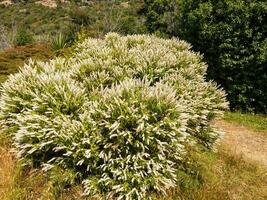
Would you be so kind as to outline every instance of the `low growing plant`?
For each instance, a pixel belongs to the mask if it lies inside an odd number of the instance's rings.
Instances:
[[[141,35],[127,36],[123,37],[114,33],[110,33],[103,39],[86,39],[75,45],[72,56],[68,59],[57,58],[48,62],[36,62],[32,61],[21,69],[19,73],[13,75],[1,86],[0,112],[1,122],[13,137],[15,152],[25,162],[48,171],[54,168],[59,168],[67,171],[70,177],[65,179],[84,183],[84,194],[93,197],[105,197],[109,199],[141,199],[152,198],[151,193],[165,194],[168,189],[176,186],[179,182],[179,172],[191,173],[194,169],[190,168],[191,155],[202,149],[211,149],[219,134],[210,124],[211,120],[222,115],[222,111],[227,108],[224,92],[213,83],[205,81],[206,65],[201,61],[202,57],[190,50],[190,45],[185,42],[174,39],[166,40],[151,36]]]
[[[52,49],[58,51],[56,50],[60,50],[66,47],[67,47],[68,43],[68,39],[64,34],[60,33],[59,34],[55,36],[56,37],[52,39],[51,45]]]

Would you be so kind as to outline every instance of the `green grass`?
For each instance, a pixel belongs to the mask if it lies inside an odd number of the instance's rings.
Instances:
[[[253,130],[258,131],[267,132],[267,117],[266,115],[252,114],[248,113],[232,112],[229,112],[225,113],[224,119],[229,122],[234,122],[253,129]]]

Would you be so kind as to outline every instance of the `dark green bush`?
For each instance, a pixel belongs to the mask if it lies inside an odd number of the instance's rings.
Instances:
[[[77,6],[72,8],[71,9],[69,13],[70,19],[71,17],[72,22],[78,25],[89,25],[92,21],[93,19],[91,18],[96,17],[92,15],[86,7],[84,8],[82,8]]]
[[[16,34],[14,44],[18,46],[22,46],[33,43],[34,39],[33,41],[33,37],[31,33],[26,30],[27,29],[22,28],[21,30],[20,28]]]
[[[195,50],[204,53],[205,60],[209,64],[208,73],[208,78],[215,80],[224,87],[228,94],[228,99],[233,110],[238,110],[260,112],[267,113],[267,108],[266,104],[267,100],[267,50],[267,5],[266,1],[260,0],[220,0],[216,1],[204,0],[166,0],[158,1],[146,0],[145,4],[146,20],[147,26],[150,32],[160,33],[160,35],[175,36],[184,39],[193,44]]]

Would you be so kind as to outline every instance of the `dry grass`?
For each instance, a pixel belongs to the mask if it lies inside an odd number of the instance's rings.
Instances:
[[[1,139],[0,154],[0,197],[3,197],[0,199],[7,199],[7,195],[6,197],[7,192],[11,189],[14,180],[12,179],[15,177],[13,177],[15,166],[15,162],[10,153],[8,143],[6,138],[0,138]]]
[[[0,136],[0,195],[1,200],[23,200],[21,199],[30,200],[35,200],[42,196],[44,189],[46,186],[46,182],[45,177],[42,173],[27,169],[23,169],[21,165],[14,157],[10,151],[11,147],[10,145],[11,143],[9,139],[5,135],[1,133]]]
[[[266,169],[259,167],[257,164],[246,161],[239,155],[235,155],[221,147],[216,154],[205,153],[199,156],[201,165],[200,166],[200,171],[202,175],[198,181],[186,177],[184,183],[181,187],[169,193],[167,200],[175,199],[173,200],[263,200],[267,199],[267,173]]]
[[[81,186],[75,186],[71,188],[63,190],[60,186],[55,185],[52,181],[48,180],[47,175],[38,170],[31,169],[22,167],[21,163],[16,160],[10,151],[11,148],[10,141],[4,134],[0,134],[0,199],[3,200],[74,200],[81,196],[82,190]],[[57,178],[61,178],[59,173]]]
[[[44,61],[48,60],[54,56],[54,52],[47,46],[42,44],[39,44],[35,45],[30,45],[18,47],[13,47],[2,52],[0,52],[0,82],[2,82],[6,80],[9,74],[12,74],[18,71],[19,67],[23,66],[25,62],[27,62],[29,58],[33,59],[34,60],[40,60]]]

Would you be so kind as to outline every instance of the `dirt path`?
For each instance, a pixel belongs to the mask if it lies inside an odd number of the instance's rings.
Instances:
[[[248,128],[240,125],[236,123],[227,122],[223,120],[220,120],[215,122],[215,126],[216,126],[224,131],[224,136],[221,142],[222,145],[224,145],[232,151],[238,154],[242,154],[245,158],[258,162],[263,165],[267,167],[267,133],[260,132],[256,132],[251,129]]]

